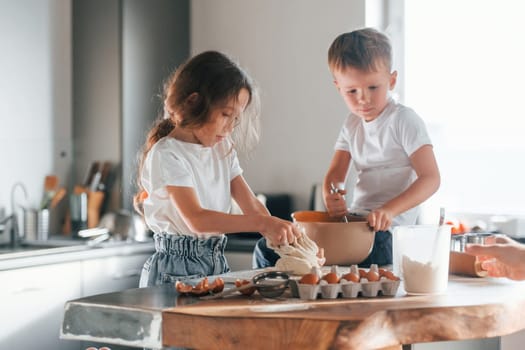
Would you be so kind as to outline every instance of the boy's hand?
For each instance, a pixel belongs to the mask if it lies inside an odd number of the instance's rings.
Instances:
[[[385,231],[389,229],[392,223],[393,215],[387,210],[383,208],[379,208],[372,211],[368,214],[367,220],[370,226],[376,231]]]
[[[347,193],[346,190],[339,190],[336,192],[330,193],[326,195],[325,200],[326,207],[329,215],[333,217],[341,217],[347,214],[348,210],[346,201],[344,195]]]

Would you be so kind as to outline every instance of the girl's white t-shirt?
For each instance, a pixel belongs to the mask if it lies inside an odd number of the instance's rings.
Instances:
[[[360,212],[376,209],[408,188],[415,180],[417,176],[411,165],[409,157],[423,145],[431,144],[424,122],[413,110],[390,99],[383,112],[373,121],[367,122],[352,113],[346,118],[335,145],[335,150],[342,150],[350,153],[357,172],[357,182],[354,189],[353,201],[350,210]],[[415,224],[419,211],[418,206],[401,214],[393,219],[392,226]]]
[[[199,144],[183,142],[172,137],[164,137],[155,144],[147,154],[142,171],[141,182],[148,195],[143,205],[146,224],[155,233],[167,233],[179,235],[196,235],[187,226],[168,196],[166,186],[173,186],[192,187],[195,191],[202,207],[207,209],[226,213],[230,212],[232,203],[230,187],[231,181],[242,172],[236,152],[232,147],[232,143],[226,139],[211,147],[205,147]]]

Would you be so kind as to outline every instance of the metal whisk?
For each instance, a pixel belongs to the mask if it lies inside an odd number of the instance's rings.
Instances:
[[[330,185],[330,194],[339,193],[340,190],[337,188],[335,186],[333,182],[331,182]],[[348,220],[345,213],[342,220],[346,223],[348,223]],[[345,199],[344,196],[345,195],[342,195],[343,199]]]

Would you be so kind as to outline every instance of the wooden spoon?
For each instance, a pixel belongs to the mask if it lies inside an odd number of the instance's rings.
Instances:
[[[64,197],[66,193],[66,189],[63,187],[61,187],[55,194],[52,198],[49,206],[50,208],[51,209],[55,209],[58,204]]]
[[[50,203],[55,194],[57,190],[58,182],[58,176],[54,175],[48,175],[45,177],[44,186],[44,192],[40,208],[43,209],[49,208]]]

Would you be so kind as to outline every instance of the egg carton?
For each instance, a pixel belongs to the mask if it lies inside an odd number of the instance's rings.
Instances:
[[[365,297],[377,297],[378,295],[389,296],[396,296],[401,280],[391,280],[382,278],[380,281],[370,282],[354,282],[342,280],[338,283],[333,284],[323,283],[323,281],[319,284],[303,284],[296,280],[291,280],[290,284],[293,297],[297,297],[306,300],[315,300],[319,298],[328,299],[335,299],[339,297],[346,298],[356,298],[360,296]]]

